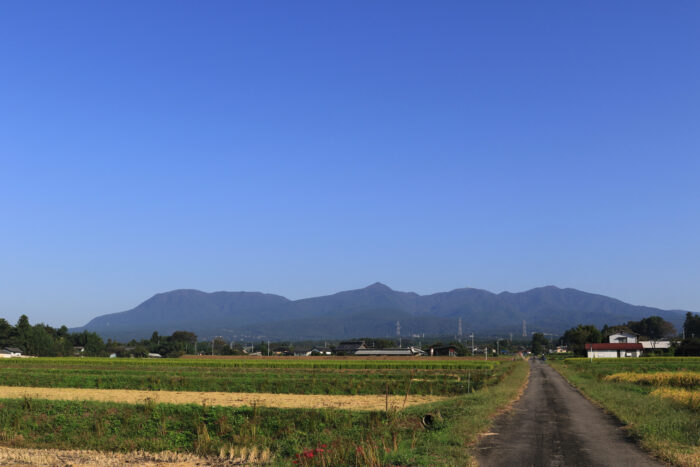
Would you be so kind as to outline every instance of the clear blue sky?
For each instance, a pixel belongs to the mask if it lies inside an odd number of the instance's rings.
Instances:
[[[96,315],[129,309],[156,293],[178,288],[266,291],[298,299],[382,282],[396,289],[430,293],[468,286],[495,291],[519,291],[550,284],[605,294],[636,304],[700,311],[700,3],[696,1],[493,2],[321,1],[16,2],[0,3],[0,316],[13,322],[24,312],[34,321],[80,326]]]

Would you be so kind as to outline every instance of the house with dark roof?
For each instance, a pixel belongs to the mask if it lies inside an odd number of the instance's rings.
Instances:
[[[585,346],[588,358],[614,358],[637,357],[641,356],[643,349],[642,344],[634,342],[636,343],[586,343]]]
[[[343,341],[335,348],[335,352],[340,355],[353,355],[359,350],[368,349],[364,341]]]
[[[453,357],[457,356],[457,350],[456,346],[452,345],[448,345],[444,346],[429,346],[428,352],[430,356],[448,356]]]
[[[424,355],[425,352],[415,347],[410,347],[406,348],[396,348],[376,349],[372,348],[362,349],[357,350],[354,354],[356,356],[413,356]]]
[[[14,347],[6,347],[0,351],[0,358],[4,358],[21,357],[22,355],[22,350],[18,348]]]

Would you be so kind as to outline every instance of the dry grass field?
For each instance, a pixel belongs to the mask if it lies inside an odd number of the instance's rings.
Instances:
[[[86,466],[116,467],[130,464],[148,467],[163,467],[208,466],[221,467],[249,465],[248,458],[235,458],[231,459],[215,457],[199,457],[191,454],[183,453],[166,452],[152,453],[140,451],[128,453],[107,453],[98,451],[43,449],[29,449],[0,447],[0,465],[66,466],[81,467]]]
[[[152,391],[103,389],[16,387],[0,386],[0,399],[23,398],[57,400],[87,400],[105,402],[130,403],[143,403],[149,401],[157,403],[182,404],[197,404],[233,407],[254,406],[284,408],[317,408],[344,409],[358,411],[368,411],[400,409],[411,406],[436,402],[446,399],[445,397],[412,395],[405,396],[365,395],[352,396],[338,395],[269,394],[261,393],[190,392],[186,391]]]

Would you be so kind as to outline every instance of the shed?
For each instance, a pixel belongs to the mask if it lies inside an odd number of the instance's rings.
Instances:
[[[639,341],[639,343],[643,345],[644,350],[658,350],[667,349],[671,348],[672,343],[668,340],[663,340],[653,341],[655,340]]]

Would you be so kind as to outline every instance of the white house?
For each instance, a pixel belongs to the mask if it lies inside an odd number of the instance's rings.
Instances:
[[[609,336],[609,343],[638,343],[638,334],[630,332],[619,332]]]
[[[643,348],[642,344],[638,343],[586,343],[585,346],[588,358],[614,358],[637,357],[641,356]]]

